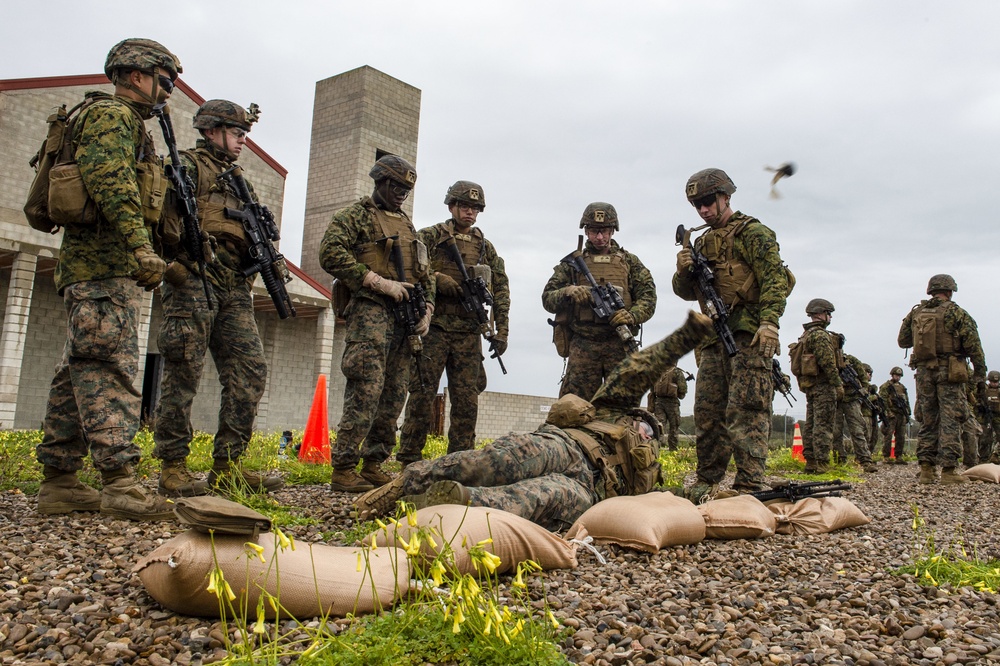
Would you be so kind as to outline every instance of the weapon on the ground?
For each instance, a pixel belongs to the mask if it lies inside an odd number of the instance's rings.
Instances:
[[[412,287],[406,288],[410,298],[390,303],[395,321],[404,328],[409,348],[414,361],[420,387],[424,387],[422,369],[420,361],[422,350],[422,341],[416,330],[421,319],[425,316],[427,308],[426,294],[422,284],[417,283]],[[397,277],[400,282],[408,282],[398,235],[394,235],[381,240],[388,245],[390,258],[396,271]]]
[[[784,396],[790,407],[793,407],[792,402],[795,398],[791,391],[791,386],[789,378],[783,373],[779,362],[776,358],[772,358],[772,379],[776,390]]]
[[[490,317],[485,307],[493,307],[493,296],[482,276],[470,277],[461,254],[454,237],[449,236],[447,240],[441,244],[448,257],[456,264],[462,277],[461,287],[462,291],[461,301],[462,305],[467,312],[475,313],[482,334],[489,344],[490,356],[498,361],[503,374],[508,374],[505,365],[497,351],[497,343],[495,339],[495,333],[490,324]]]
[[[237,219],[241,222],[250,246],[247,253],[250,261],[243,268],[243,275],[249,277],[259,272],[266,289],[274,304],[279,318],[295,317],[297,313],[285,287],[285,283],[292,281],[284,258],[274,247],[273,243],[281,238],[272,213],[269,209],[254,199],[238,165],[235,165],[218,176],[235,192],[244,205],[242,211],[224,207],[225,216],[230,219]]]
[[[885,418],[879,406],[870,400],[864,390],[859,377],[855,369],[849,365],[840,369],[839,374],[843,382],[856,391],[862,404],[869,410],[878,414],[880,418]]]
[[[778,499],[793,502],[810,497],[839,497],[843,491],[851,490],[852,486],[840,479],[829,481],[803,482],[790,482],[784,485],[780,485],[769,490],[756,491],[749,494],[761,501],[777,500]]]
[[[152,112],[157,116],[170,159],[170,163],[165,165],[164,170],[165,174],[172,184],[175,191],[178,210],[183,226],[183,234],[182,243],[189,260],[195,262],[203,285],[209,309],[214,309],[214,303],[206,270],[205,248],[208,243],[208,238],[200,228],[198,208],[194,192],[194,186],[187,172],[187,168],[180,159],[170,116],[169,108],[166,104],[155,105]]]
[[[676,231],[675,238],[676,244],[690,251],[693,259],[691,269],[696,281],[698,289],[702,297],[703,305],[707,315],[712,319],[714,329],[724,346],[726,353],[731,357],[735,356],[738,351],[732,332],[728,325],[728,309],[716,290],[714,286],[715,277],[705,256],[695,250],[690,240],[690,236],[693,230],[687,230],[683,225],[679,225]]]
[[[613,285],[602,283],[598,283],[584,261],[582,250],[583,237],[580,236],[577,250],[564,257],[560,262],[570,264],[579,272],[584,275],[590,284],[591,306],[595,315],[601,319],[609,319],[617,312],[625,308],[625,304],[621,295]],[[633,353],[639,350],[639,345],[628,326],[623,324],[616,327],[615,330],[628,353]]]

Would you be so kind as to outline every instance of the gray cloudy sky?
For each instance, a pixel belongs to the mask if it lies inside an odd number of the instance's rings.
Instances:
[[[960,285],[956,298],[979,322],[989,362],[997,320],[993,274],[1000,235],[991,213],[1000,117],[1000,2],[855,1],[555,2],[186,2],[54,2],[8,4],[0,30],[4,78],[99,73],[109,46],[127,36],[151,36],[177,52],[185,68],[184,79],[204,96],[260,103],[263,113],[253,139],[288,169],[282,249],[294,261],[299,253],[315,81],[367,64],[422,89],[415,223],[423,227],[446,218],[443,193],[457,178],[479,181],[489,201],[479,223],[507,262],[512,284],[512,329],[506,377],[488,360],[490,390],[554,396],[561,370],[540,303],[540,291],[558,260],[575,247],[580,214],[590,200],[613,202],[622,220],[617,241],[640,256],[660,286],[658,312],[645,328],[644,340],[652,343],[680,323],[688,306],[671,293],[675,227],[700,222],[682,194],[688,175],[709,165],[725,169],[737,184],[733,205],[773,228],[798,282],[781,323],[783,346],[799,336],[805,302],[818,295],[836,303],[833,328],[846,334],[848,350],[875,367],[879,384],[904,357],[895,340],[901,318],[923,295],[929,275],[949,271]],[[783,199],[768,199],[770,175],[762,167],[795,160],[800,172],[779,184]],[[804,415],[802,395],[789,415]]]

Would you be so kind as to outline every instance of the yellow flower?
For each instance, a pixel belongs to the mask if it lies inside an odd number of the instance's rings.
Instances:
[[[549,609],[547,612],[547,618],[556,630],[560,627],[559,623],[550,610]]]
[[[493,619],[491,615],[487,615],[486,622],[482,632],[484,636],[489,636],[492,626]]]
[[[245,542],[245,545],[252,550],[256,552],[257,556],[262,563],[267,563],[263,555],[264,548],[258,544],[250,542]]]
[[[414,557],[420,554],[421,539],[419,533],[412,533],[409,543],[407,542],[397,535],[397,539],[404,547],[404,549],[408,556]]]
[[[358,551],[357,558],[357,562],[356,571],[361,573],[362,569],[362,556],[361,551]]]
[[[430,570],[430,575],[436,586],[440,586],[443,581],[443,575],[446,570],[443,564],[440,560],[435,560]]]
[[[524,627],[524,619],[519,619],[515,626],[510,630],[509,635],[512,639],[513,638],[520,634]],[[558,628],[558,624],[556,623],[556,627]]]
[[[483,547],[486,545],[491,544],[493,543],[493,539],[491,537],[486,539],[482,540],[477,543],[477,546]]]
[[[477,582],[470,577],[468,577],[465,586],[467,590],[468,595],[470,599],[474,599],[480,595],[481,589]]]
[[[516,575],[512,583],[512,587],[516,589],[518,588],[525,589],[526,585],[523,580],[523,569],[519,567]]]
[[[455,607],[454,621],[453,625],[452,632],[457,634],[460,630],[460,626],[465,620],[465,618],[461,607],[460,605]]]
[[[388,526],[381,520],[377,518],[376,517],[375,522],[378,528],[384,531],[388,531]]]
[[[407,517],[407,522],[410,527],[413,528],[417,527],[419,523],[417,522],[416,512],[412,508],[408,507],[406,515]]]
[[[429,545],[433,550],[437,550],[438,546],[436,542],[431,534],[426,534],[425,537]]]
[[[253,633],[262,635],[266,633],[266,629],[264,623],[264,617],[263,606],[261,603],[258,608],[258,612],[257,619],[253,626]]]
[[[277,536],[279,541],[279,545],[282,550],[286,549],[290,547],[294,552],[295,548],[294,540],[285,535],[280,529],[275,528],[275,533]]]
[[[472,562],[478,572],[482,568],[486,569],[488,573],[493,574],[501,564],[501,559],[493,553],[483,551],[478,553],[474,551],[469,554],[472,556]]]

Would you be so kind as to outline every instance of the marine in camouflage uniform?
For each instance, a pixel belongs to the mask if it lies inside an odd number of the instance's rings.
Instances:
[[[478,398],[485,385],[481,336],[484,332],[475,312],[467,311],[462,304],[461,273],[456,263],[446,253],[443,244],[454,239],[470,277],[485,274],[484,281],[491,290],[493,300],[492,313],[496,326],[495,336],[487,324],[485,332],[492,335],[491,347],[499,357],[506,351],[509,327],[510,290],[504,262],[476,224],[478,214],[485,208],[485,195],[480,185],[467,181],[458,181],[446,192],[445,203],[453,216],[447,221],[418,231],[418,236],[429,251],[431,270],[434,274],[437,294],[429,332],[424,338],[421,362],[422,378],[417,376],[412,366],[406,413],[396,457],[404,466],[421,459],[431,421],[433,402],[442,373],[447,371],[448,392],[451,404],[448,453],[474,448],[478,412]]]
[[[844,462],[851,453],[844,444],[844,427],[846,423],[848,433],[854,456],[865,472],[877,471],[868,445],[867,420],[862,410],[861,394],[853,387],[844,383],[845,396],[838,403],[833,432],[833,444],[836,455]],[[850,354],[844,354],[845,365],[854,369],[863,388],[868,386],[870,377],[866,371],[863,363],[856,357]]]
[[[466,503],[499,509],[521,516],[552,530],[565,530],[589,507],[608,496],[647,492],[660,477],[656,421],[646,411],[635,409],[645,392],[649,390],[666,368],[690,350],[712,330],[709,318],[691,312],[685,325],[660,342],[625,358],[611,373],[591,401],[596,411],[593,421],[584,425],[558,427],[548,422],[532,433],[508,435],[497,439],[482,449],[458,452],[408,465],[397,479],[358,498],[354,503],[362,520],[391,511],[399,499],[415,502],[417,507],[443,503]],[[630,485],[620,463],[610,463],[616,477],[606,474],[588,451],[587,437],[601,449],[595,453],[606,461],[614,449],[608,450],[608,439],[597,441],[600,431],[619,436],[622,444],[628,443],[628,458],[633,460],[632,445],[643,443],[645,477],[642,486]],[[566,395],[559,402],[580,403],[578,396]]]
[[[598,318],[593,311],[589,283],[584,275],[567,263],[561,262],[556,266],[542,293],[542,304],[546,311],[556,314],[556,322],[564,320],[571,334],[565,373],[560,390],[560,396],[570,393],[581,396],[593,395],[611,372],[625,357],[627,353],[622,339],[616,331],[619,326],[626,326],[634,337],[638,332],[638,327],[654,315],[656,304],[656,288],[651,274],[638,257],[622,248],[612,237],[619,228],[619,220],[615,208],[606,202],[593,202],[586,207],[580,223],[587,239],[583,249],[583,259],[598,283],[610,283],[619,291],[626,306],[608,318]]]
[[[978,459],[980,463],[990,462],[998,463],[998,456],[996,445],[997,438],[1000,431],[1000,372],[990,371],[987,376],[987,383],[983,396],[977,396],[977,413],[983,431],[978,443]]]
[[[426,247],[417,238],[416,231],[401,207],[416,181],[416,172],[410,163],[396,155],[387,155],[377,161],[369,174],[375,182],[373,194],[334,214],[321,242],[320,259],[322,267],[337,279],[334,290],[345,290],[351,295],[343,315],[347,320],[346,343],[341,367],[346,379],[343,414],[337,429],[337,438],[332,454],[331,489],[349,492],[363,492],[392,480],[380,467],[395,446],[396,423],[405,399],[413,345],[420,340],[408,340],[405,327],[394,318],[392,307],[410,298],[417,283],[426,290],[427,308],[417,327],[417,335],[427,334],[434,301],[434,285],[430,279]],[[393,261],[389,260],[391,244],[400,249],[405,274],[399,275]],[[360,458],[365,460],[360,475],[355,470]]]
[[[157,341],[164,361],[160,400],[155,415],[154,456],[162,461],[159,491],[170,496],[200,495],[223,480],[254,492],[276,490],[284,484],[278,477],[262,477],[237,465],[251,438],[258,407],[266,386],[267,366],[253,308],[252,286],[256,276],[245,277],[242,267],[247,264],[250,245],[240,220],[227,218],[223,209],[243,210],[245,203],[219,175],[235,165],[252,125],[257,119],[256,104],[249,111],[228,100],[208,100],[196,112],[192,124],[202,135],[193,150],[180,152],[180,160],[193,184],[201,231],[215,239],[214,262],[210,248],[205,251],[206,269],[215,307],[209,307],[198,267],[184,248],[182,224],[172,189],[163,223],[164,255],[170,261],[162,290],[163,318]],[[192,476],[186,465],[193,433],[191,411],[209,350],[218,371],[221,391],[218,426],[213,445],[213,469],[206,483]]]
[[[882,456],[885,463],[901,462],[905,451],[906,435],[907,427],[911,414],[911,409],[907,389],[900,381],[903,375],[903,369],[897,366],[891,369],[890,378],[879,387],[879,395],[885,408],[886,419],[882,426]],[[895,457],[892,457],[893,437],[895,437]]]
[[[739,353],[730,358],[716,335],[702,345],[695,389],[694,411],[698,460],[696,485],[691,490],[693,495],[707,493],[722,480],[731,457],[736,459],[737,472],[733,487],[736,491],[754,491],[763,488],[774,389],[771,376],[772,358],[779,350],[778,326],[790,289],[789,275],[781,259],[774,233],[756,219],[730,208],[730,197],[737,188],[723,170],[707,169],[693,175],[687,182],[686,197],[710,229],[695,241],[694,248],[705,257],[715,276],[715,288],[728,308],[727,324],[733,335]],[[699,292],[692,268],[692,251],[686,247],[677,254],[677,270],[672,279],[673,292],[686,301],[698,300],[703,312],[708,312],[704,295]]]
[[[879,417],[877,411],[869,408],[866,404],[862,404],[862,414],[865,420],[865,429],[869,452],[873,455],[878,452],[879,436]],[[870,381],[874,376],[872,367],[868,364],[862,364],[865,372],[869,379],[869,382],[865,388],[869,402],[884,414],[885,412],[884,407],[879,405],[878,394],[878,386]]]
[[[962,463],[967,468],[975,466],[980,462],[978,447],[983,431],[982,425],[977,417],[977,396],[975,383],[970,381],[966,383],[966,408],[961,429],[962,455]]]
[[[957,285],[950,275],[938,274],[929,279],[927,293],[932,297],[915,306],[903,319],[897,341],[901,348],[912,348],[911,365],[915,367],[917,394],[923,416],[918,434],[917,455],[921,469],[919,483],[936,484],[936,465],[942,466],[940,482],[944,484],[968,482],[967,478],[954,471],[961,453],[961,427],[968,407],[964,384],[969,380],[967,358],[973,365],[972,379],[980,391],[985,390],[986,364],[975,320],[963,309],[951,300],[952,293],[957,291]]]
[[[804,448],[803,453],[806,460],[805,473],[824,474],[828,469],[838,402],[844,398],[844,385],[839,373],[844,364],[839,335],[826,330],[831,320],[834,306],[824,299],[813,299],[807,304],[806,313],[811,316],[811,321],[803,325],[804,332],[797,342],[801,347],[801,371],[797,378],[799,387],[806,395],[806,419],[801,428]]]
[[[44,515],[97,510],[114,517],[138,520],[162,520],[172,518],[172,508],[165,500],[142,489],[131,468],[140,461],[140,450],[133,440],[139,425],[141,395],[134,385],[138,371],[138,327],[143,287],[150,291],[160,283],[166,263],[152,250],[150,226],[159,220],[163,170],[143,121],[151,117],[152,104],[165,102],[181,69],[178,59],[163,46],[151,40],[127,39],[110,49],[104,70],[115,86],[115,96],[91,92],[71,130],[72,151],[86,192],[86,208],[96,206],[96,222],[65,226],[55,273],[55,286],[64,299],[68,320],[66,344],[52,381],[44,420],[42,441],[36,448],[37,459],[44,467],[37,508]],[[76,476],[88,451],[105,484],[101,494],[81,483]]]
[[[680,403],[687,394],[687,375],[682,369],[675,367],[668,367],[654,386],[648,398],[647,409],[652,412],[664,427],[664,434],[660,444],[667,446],[670,451],[676,451],[678,447],[678,439],[680,416]]]

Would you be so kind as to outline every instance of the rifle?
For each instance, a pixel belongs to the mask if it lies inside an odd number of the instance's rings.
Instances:
[[[690,235],[694,229],[686,230],[683,225],[679,225],[675,234],[675,240],[676,244],[691,251],[693,262],[690,270],[694,275],[698,289],[702,296],[704,312],[712,319],[714,330],[722,342],[728,356],[733,357],[739,352],[728,324],[728,310],[714,286],[714,275],[705,257],[695,249],[690,241]]]
[[[272,212],[254,199],[243,176],[241,167],[235,165],[218,176],[237,194],[244,205],[243,211],[224,207],[224,213],[227,218],[240,220],[250,244],[248,255],[250,263],[242,268],[244,276],[249,277],[259,272],[266,289],[274,304],[280,319],[295,317],[297,313],[285,287],[285,283],[292,281],[282,254],[278,254],[272,243],[281,239]]]
[[[840,497],[842,491],[850,491],[853,487],[840,479],[830,481],[802,482],[791,482],[775,487],[770,490],[756,491],[749,494],[763,502],[778,499],[793,502],[809,497]]]
[[[423,285],[416,283],[412,288],[408,288],[409,298],[396,303],[394,301],[390,303],[396,323],[404,328],[412,357],[413,356],[421,389],[424,385],[420,360],[422,349],[422,341],[416,330],[420,320],[425,316],[427,308],[426,295]],[[407,282],[402,253],[398,240],[398,234],[384,239],[389,247],[389,255],[400,282]]]
[[[495,334],[490,325],[490,317],[486,310],[486,306],[493,307],[493,296],[484,279],[480,276],[473,277],[469,275],[460,251],[454,238],[451,236],[441,244],[447,256],[456,264],[462,277],[462,290],[461,303],[466,311],[475,313],[482,334],[489,344],[490,356],[498,361],[503,374],[508,374],[505,365],[497,351],[497,344],[494,338]]]
[[[790,407],[793,407],[792,402],[795,398],[791,391],[790,381],[783,373],[778,359],[772,357],[772,367],[771,371],[775,389],[784,396]]]
[[[561,260],[561,263],[567,263],[585,276],[590,285],[591,301],[591,306],[594,313],[599,319],[610,319],[617,311],[625,309],[625,304],[620,293],[611,285],[598,283],[587,266],[582,254],[583,236],[580,236],[577,250],[569,254]],[[639,350],[639,344],[627,326],[623,324],[616,327],[615,330],[628,353],[633,353]]]
[[[879,417],[884,419],[881,409],[868,398],[863,388],[856,370],[851,365],[847,365],[839,370],[839,374],[843,382],[856,391],[862,404],[869,410],[877,414]]]
[[[883,425],[888,424],[888,418],[886,410],[886,406],[882,397],[875,393],[873,403],[878,407],[878,410],[872,410],[883,424]]]
[[[157,116],[171,162],[165,165],[164,171],[173,186],[184,231],[182,241],[183,247],[189,259],[197,264],[199,275],[203,285],[209,309],[214,309],[214,303],[206,270],[206,246],[211,247],[208,236],[201,231],[197,203],[194,193],[194,186],[187,172],[187,168],[180,160],[168,107],[165,103],[153,107],[152,113]]]
[[[902,396],[890,384],[892,402],[895,409],[901,414],[908,417],[909,415],[906,403]]]

